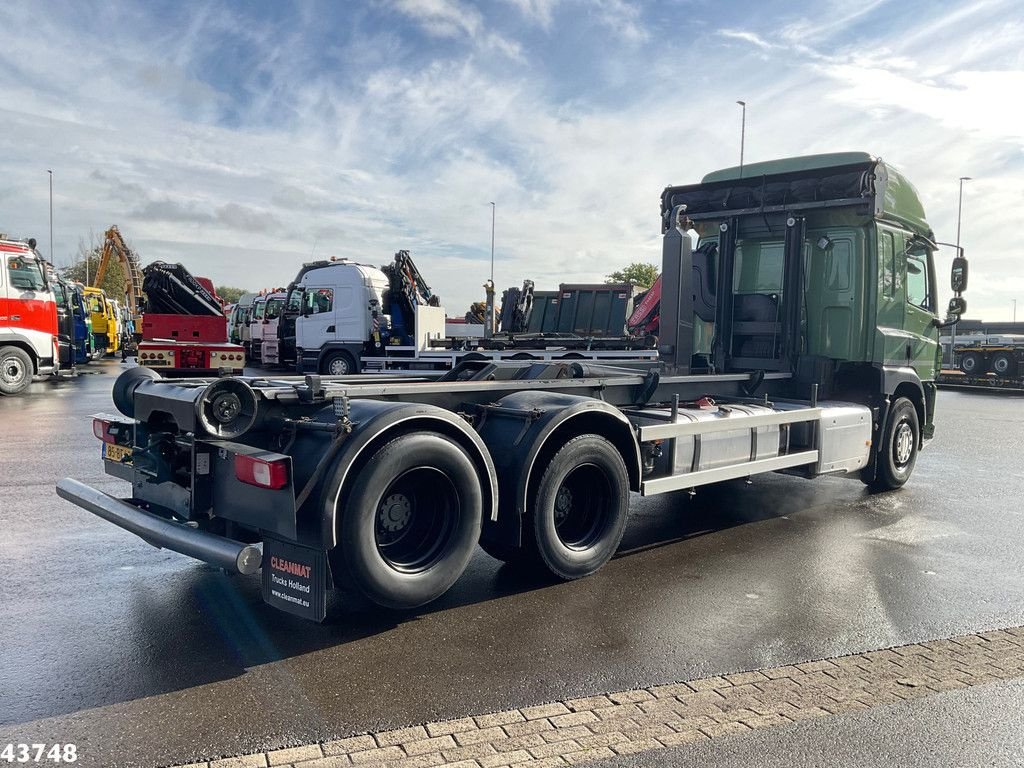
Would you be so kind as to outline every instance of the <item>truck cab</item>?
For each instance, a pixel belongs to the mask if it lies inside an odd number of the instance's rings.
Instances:
[[[253,319],[249,327],[250,333],[251,357],[257,363],[263,362],[263,344],[269,339],[273,339],[276,344],[278,320],[286,299],[286,293],[282,291],[277,291],[258,298],[262,298],[254,307]]]
[[[83,311],[78,308],[75,302],[75,295],[72,284],[64,280],[51,270],[48,274],[48,279],[54,295],[58,321],[58,339],[59,361],[61,369],[73,369],[78,362],[79,354],[79,340],[76,334],[76,324],[79,320],[79,314]]]
[[[0,271],[0,394],[7,395],[17,394],[30,386],[33,376],[55,373],[59,370],[58,317],[56,298],[49,281],[45,262],[35,253],[35,240],[21,241],[0,236],[0,253],[4,258],[3,267]]]
[[[83,364],[92,360],[95,355],[95,347],[92,332],[90,316],[85,299],[84,286],[79,283],[66,282],[74,327],[74,333],[76,356],[76,363]]]
[[[101,357],[115,353],[120,347],[119,331],[117,317],[113,304],[102,289],[90,286],[85,288],[85,294],[88,304],[97,354]]]
[[[679,338],[661,341],[688,351],[691,371],[721,373],[755,371],[788,372],[805,396],[814,385],[822,396],[868,400],[881,424],[892,402],[902,398],[912,402],[920,425],[919,440],[932,437],[937,374],[940,366],[938,292],[933,258],[937,245],[914,186],[898,171],[867,153],[848,152],[757,163],[710,173],[697,185],[665,188],[662,199],[663,233],[677,227],[696,239],[692,272],[680,278],[694,299],[692,312],[662,318],[662,329],[678,324],[683,330]]]
[[[288,299],[281,328],[283,362],[295,362],[301,370],[336,375],[358,372],[360,359],[369,346],[380,344],[380,332],[390,326],[390,316],[383,314],[389,285],[388,277],[379,269],[344,259],[305,264],[289,288]]]

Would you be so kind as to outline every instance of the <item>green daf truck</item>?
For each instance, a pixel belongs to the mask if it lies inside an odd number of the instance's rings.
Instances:
[[[859,478],[878,491],[897,489],[910,479],[918,453],[935,429],[938,330],[963,313],[968,264],[960,253],[953,260],[950,310],[940,319],[934,257],[938,245],[914,189],[903,175],[868,153],[841,153],[758,163],[708,174],[699,184],[668,187],[661,196],[662,278],[658,364],[564,360],[465,360],[443,375],[246,378],[167,380],[144,366],[128,370],[115,383],[113,396],[120,415],[95,419],[107,473],[131,482],[130,496],[119,499],[67,477],[57,485],[57,494],[149,542],[245,575],[262,571],[263,599],[279,609],[318,621],[325,616],[327,589],[348,585],[385,607],[411,608],[438,598],[461,576],[478,544],[497,559],[526,563],[564,580],[591,575],[614,555],[626,525],[631,491],[650,496],[778,471],[791,475],[794,483],[833,474]]]

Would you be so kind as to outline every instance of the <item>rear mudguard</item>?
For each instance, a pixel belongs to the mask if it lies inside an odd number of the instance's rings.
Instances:
[[[521,544],[522,517],[528,509],[532,492],[552,456],[569,440],[578,435],[592,433],[610,440],[622,455],[629,474],[631,490],[638,490],[641,472],[641,455],[632,426],[620,410],[595,398],[537,391],[524,391],[509,395],[492,405],[482,407],[476,430],[489,448],[501,481],[499,486],[498,517],[484,523],[483,539],[516,546]]]
[[[325,549],[332,549],[337,543],[337,536],[345,491],[351,486],[360,469],[379,447],[400,435],[410,432],[432,431],[446,435],[459,444],[469,455],[476,466],[481,482],[484,499],[484,521],[496,521],[498,514],[498,483],[495,465],[483,441],[464,419],[453,413],[432,405],[369,400],[353,400],[350,404],[350,419],[353,425],[352,432],[343,438],[343,442],[325,477],[319,496],[322,542]]]

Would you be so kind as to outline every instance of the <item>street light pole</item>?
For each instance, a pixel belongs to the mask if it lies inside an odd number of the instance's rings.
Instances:
[[[491,260],[490,279],[493,284],[494,278],[494,253],[495,231],[495,211],[496,209],[495,202],[489,202],[492,208],[492,221],[491,244]]]
[[[961,228],[962,201],[963,199],[963,187],[964,181],[972,180],[971,177],[964,176],[959,178],[959,192],[958,205],[957,228],[956,246],[958,251],[957,255],[960,255],[959,252]]]
[[[736,103],[741,106],[742,110],[741,121],[741,137],[740,158],[739,169],[741,179],[743,174],[744,158],[745,132],[745,119],[746,105],[745,101],[737,100]]]
[[[971,180],[971,177],[964,176],[959,178],[958,213],[957,218],[956,255],[961,256],[960,245],[961,223],[963,192],[963,185],[965,181]],[[957,322],[955,320],[951,326],[950,349],[950,361],[951,365],[956,365],[955,349]]]
[[[47,170],[49,178],[49,229],[50,251],[50,262],[52,266],[54,264],[53,257],[53,185],[52,170]]]

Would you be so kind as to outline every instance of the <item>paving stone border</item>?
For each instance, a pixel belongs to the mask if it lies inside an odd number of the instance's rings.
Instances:
[[[347,768],[357,766],[481,768],[570,766],[611,757],[691,743],[928,696],[941,692],[1024,676],[1024,627],[1015,627],[793,665],[732,674],[641,689],[603,694],[346,738],[328,742],[197,763],[177,768]]]

